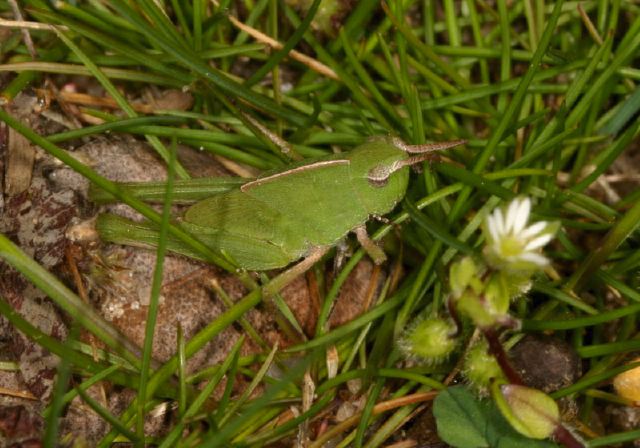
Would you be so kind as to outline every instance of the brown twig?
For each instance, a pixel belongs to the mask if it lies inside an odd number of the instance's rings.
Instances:
[[[56,26],[37,22],[33,22],[21,20],[7,20],[0,18],[0,27],[23,29],[43,30],[52,31],[56,29],[67,31],[69,27],[63,26]]]
[[[399,398],[386,401],[375,405],[372,412],[372,416],[374,416],[393,409],[409,405],[433,400],[437,395],[438,391],[431,391],[427,392],[422,392],[409,395]],[[363,413],[360,412],[345,420],[327,431],[310,444],[308,448],[321,448],[329,440],[359,423]]]
[[[236,18],[228,14],[228,19],[232,25],[249,35],[259,42],[265,44],[274,49],[279,50],[283,48],[283,44],[258,30],[243,23]],[[295,50],[291,50],[288,55],[292,59],[296,60],[307,66],[318,73],[335,80],[339,80],[340,79],[334,70],[322,63],[306,55]],[[218,6],[218,2],[215,0],[211,0],[214,5]]]
[[[36,59],[37,55],[35,47],[33,41],[29,32],[28,28],[22,28],[21,31],[23,35],[23,39],[26,47],[33,60]],[[9,0],[9,4],[16,19],[21,22],[24,22],[23,16],[18,4],[16,0]]]
[[[38,400],[38,398],[34,396],[31,392],[24,390],[25,391],[9,389],[4,387],[0,387],[0,394],[14,397],[27,399],[30,400]]]
[[[83,302],[88,305],[89,305],[88,295],[76,263],[76,257],[79,247],[75,245],[69,245],[65,251],[65,257],[73,278],[78,294]],[[88,333],[87,337],[88,337],[90,345],[92,349],[92,355],[95,362],[99,361],[99,354],[96,340],[93,334]],[[100,394],[104,405],[106,406],[108,402],[105,389],[102,381],[99,386],[100,390]]]

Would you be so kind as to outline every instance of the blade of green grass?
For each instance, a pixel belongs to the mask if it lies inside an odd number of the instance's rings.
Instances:
[[[244,342],[244,338],[242,336],[234,345],[218,372],[213,376],[201,391],[195,398],[182,416],[180,421],[175,425],[171,432],[167,435],[159,446],[163,448],[171,447],[181,437],[183,430],[190,419],[194,417],[200,410],[212,393],[214,389],[223,378],[231,366]]]
[[[168,174],[161,220],[159,228],[159,237],[149,303],[146,319],[144,343],[143,347],[138,392],[138,418],[136,428],[136,432],[141,441],[145,436],[144,430],[146,399],[146,391],[151,363],[153,344],[163,277],[164,261],[167,248],[168,227],[172,209],[172,194],[177,156],[177,143],[174,137],[170,152],[168,164]]]
[[[89,407],[127,439],[132,442],[137,443],[143,441],[136,434],[125,426],[121,424],[121,422],[106,409],[100,405],[97,401],[92,398],[83,390],[78,387],[75,389],[77,393]]]
[[[257,109],[262,110],[299,126],[305,126],[307,117],[293,110],[285,108],[272,100],[249,89],[234,81],[225,74],[208,65],[190,50],[178,46],[173,42],[156,34],[150,26],[121,0],[115,0],[110,4],[115,10],[133,24],[151,41],[185,67],[193,71],[206,80],[225,94],[245,101]],[[154,9],[151,5],[150,9]]]
[[[505,132],[508,128],[513,119],[517,116],[516,112],[522,103],[527,90],[539,68],[542,58],[549,46],[562,10],[563,0],[559,0],[555,2],[553,10],[545,28],[528,70],[522,78],[511,100],[507,106],[491,136],[485,148],[477,158],[473,168],[473,173],[479,173],[484,170],[490,158],[495,151],[499,143],[503,140]],[[467,187],[461,192],[453,206],[450,216],[450,222],[458,218],[463,207],[471,192],[471,188]]]
[[[118,104],[123,111],[131,118],[137,117],[137,114],[124,97],[104,74],[83,51],[68,38],[63,31],[55,30],[58,37],[63,40],[66,45],[81,59],[83,63],[91,72],[109,94]],[[151,145],[167,163],[170,158],[167,150],[160,140],[153,136],[147,136],[146,138]],[[182,178],[188,178],[190,177],[186,170],[176,161],[175,171]]]

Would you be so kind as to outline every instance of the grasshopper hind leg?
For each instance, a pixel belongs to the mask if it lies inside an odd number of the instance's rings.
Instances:
[[[311,249],[307,256],[303,259],[275,277],[266,285],[263,288],[263,298],[268,298],[274,295],[297,277],[305,272],[309,269],[325,255],[329,251],[330,247],[328,246],[319,246]]]

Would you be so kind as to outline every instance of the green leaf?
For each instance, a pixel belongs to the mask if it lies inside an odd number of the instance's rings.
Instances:
[[[514,447],[527,448],[555,448],[556,444],[546,441],[535,440],[524,437],[511,428],[501,415],[498,409],[491,401],[479,399],[463,386],[455,386],[447,389],[439,394],[434,403],[433,412],[436,419],[439,438],[456,448],[479,448],[483,447],[500,448]]]
[[[468,390],[460,386],[450,388],[440,393],[435,400],[433,410],[436,419],[439,438],[454,446],[467,448],[480,447],[490,447],[489,442],[486,437],[486,432],[487,421],[483,414],[486,412],[485,406],[474,398]]]

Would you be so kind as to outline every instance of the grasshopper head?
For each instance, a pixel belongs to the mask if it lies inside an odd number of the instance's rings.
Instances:
[[[371,169],[368,174],[368,178],[372,185],[381,187],[385,185],[393,173],[405,167],[436,158],[436,151],[447,149],[466,143],[466,140],[460,140],[420,145],[408,145],[398,138],[393,138],[390,143],[398,149],[406,153],[408,157],[395,160],[389,163],[382,163],[378,164]]]
[[[362,145],[351,152],[349,156],[354,185],[363,204],[370,214],[384,214],[391,210],[404,195],[408,186],[409,172],[408,167],[417,163],[434,158],[434,151],[450,148],[464,143],[464,141],[445,142],[416,146],[408,145],[398,139],[376,139]]]

